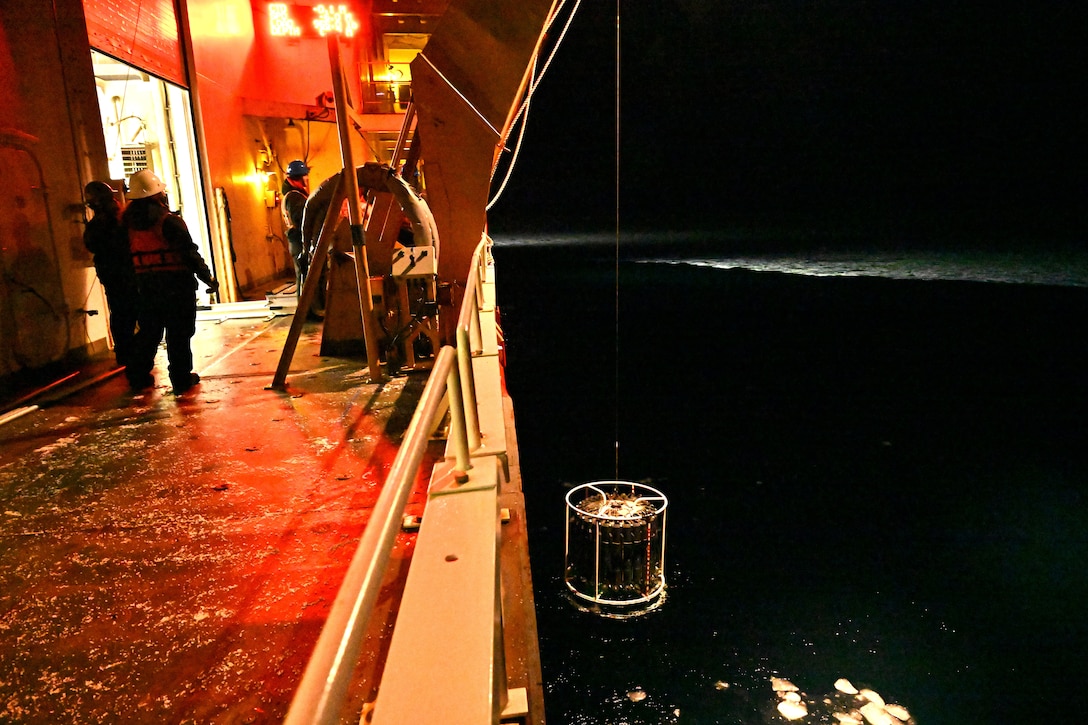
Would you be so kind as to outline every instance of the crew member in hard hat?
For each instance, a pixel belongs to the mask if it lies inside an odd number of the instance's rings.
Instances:
[[[281,189],[281,210],[290,253],[293,260],[296,274],[296,291],[299,295],[309,266],[309,252],[303,244],[302,225],[304,208],[309,195],[309,168],[303,160],[293,160],[288,165],[285,178]]]
[[[169,210],[164,184],[150,169],[134,173],[129,182],[128,204],[121,217],[127,231],[134,269],[141,296],[139,327],[126,373],[132,388],[137,390],[154,386],[152,372],[156,352],[165,332],[167,348],[168,372],[175,394],[181,394],[200,381],[199,375],[194,372],[190,340],[195,333],[197,280],[204,282],[212,294],[219,288],[180,216]]]
[[[121,209],[116,190],[103,181],[91,181],[84,188],[85,204],[93,211],[93,218],[87,222],[83,236],[84,245],[92,253],[95,270],[104,290],[109,311],[109,326],[114,345],[114,353],[118,365],[125,366],[129,361],[137,323],[139,296],[128,241],[127,231],[121,222]]]

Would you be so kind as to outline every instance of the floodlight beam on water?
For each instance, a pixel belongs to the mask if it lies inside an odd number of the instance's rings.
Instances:
[[[566,515],[564,576],[567,587],[576,598],[600,605],[622,608],[653,603],[661,597],[665,586],[665,529],[667,498],[659,491],[644,484],[622,481],[597,481],[574,487],[566,496],[567,511]]]

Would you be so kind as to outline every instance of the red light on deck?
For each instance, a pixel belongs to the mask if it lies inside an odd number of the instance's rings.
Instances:
[[[347,5],[329,5],[321,4],[310,7],[283,2],[274,2],[267,5],[270,35],[277,37],[295,38],[306,37],[326,37],[334,34],[349,38],[354,36],[360,27],[360,23],[352,9]]]

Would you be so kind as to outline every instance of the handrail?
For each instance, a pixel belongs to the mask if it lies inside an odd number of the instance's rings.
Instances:
[[[460,391],[454,348],[444,345],[440,350],[402,443],[357,548],[284,721],[287,725],[338,724],[352,673],[356,665],[368,622],[376,603],[406,503],[427,445],[432,424],[441,409],[442,398],[448,391]],[[454,415],[451,436],[460,461],[468,462],[468,451],[464,433],[463,416]],[[458,407],[450,400],[451,414]]]
[[[483,270],[487,262],[487,252],[493,242],[485,233],[474,251],[465,286],[465,292],[460,309],[456,329],[456,345],[460,377],[464,400],[465,420],[470,451],[478,450],[482,444],[472,358],[483,351],[482,334],[479,314],[483,304]]]
[[[368,623],[376,602],[408,497],[418,472],[434,421],[440,414],[443,395],[447,396],[451,415],[450,440],[459,472],[471,469],[470,452],[482,445],[471,357],[482,352],[479,312],[483,304],[483,273],[491,240],[484,234],[474,253],[457,322],[457,348],[445,345],[440,349],[414,414],[348,569],[291,704],[284,722],[288,725],[332,724],[338,722]]]
[[[469,335],[469,353],[476,356],[481,353],[483,349],[482,334],[479,313],[483,307],[484,299],[483,285],[485,281],[484,271],[489,263],[490,251],[492,241],[485,233],[474,251],[466,283],[466,292],[459,313],[457,325],[459,330],[465,330]]]

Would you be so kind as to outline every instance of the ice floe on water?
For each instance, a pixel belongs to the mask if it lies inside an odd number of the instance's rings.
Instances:
[[[854,695],[858,694],[858,690],[854,687],[850,681],[844,678],[840,678],[835,683],[835,689],[845,694]]]
[[[779,676],[765,676],[746,685],[720,680],[713,682],[714,689],[724,694],[735,691],[750,708],[746,717],[742,712],[733,712],[736,722],[757,722],[761,723],[788,722],[803,725],[918,725],[907,706],[893,702],[871,687],[856,686],[847,678],[838,678],[827,693],[810,693],[789,679]],[[634,718],[622,720],[633,724],[644,722],[636,713],[648,707],[647,713],[654,712],[656,717],[665,717],[661,722],[682,723],[681,709],[663,701],[662,693],[655,694],[641,686],[635,686],[628,690],[615,693],[609,702],[615,706],[626,700],[626,706],[633,709],[625,711]],[[770,684],[769,693],[764,687],[760,682]],[[587,724],[596,720],[578,720]]]
[[[778,701],[776,707],[779,714],[787,720],[797,722],[833,722],[839,725],[915,725],[911,713],[904,705],[886,702],[885,698],[873,689],[864,687],[858,690],[849,679],[840,678],[834,682],[834,691],[825,697],[811,697],[788,679],[772,676],[770,680],[771,689]],[[834,719],[827,721],[827,715]],[[816,719],[808,719],[810,715]]]
[[[787,720],[797,720],[805,717],[808,713],[807,707],[803,702],[796,700],[784,699],[778,703],[777,709]]]
[[[771,677],[772,690],[778,693],[789,692],[796,692],[800,689],[786,678]]]

